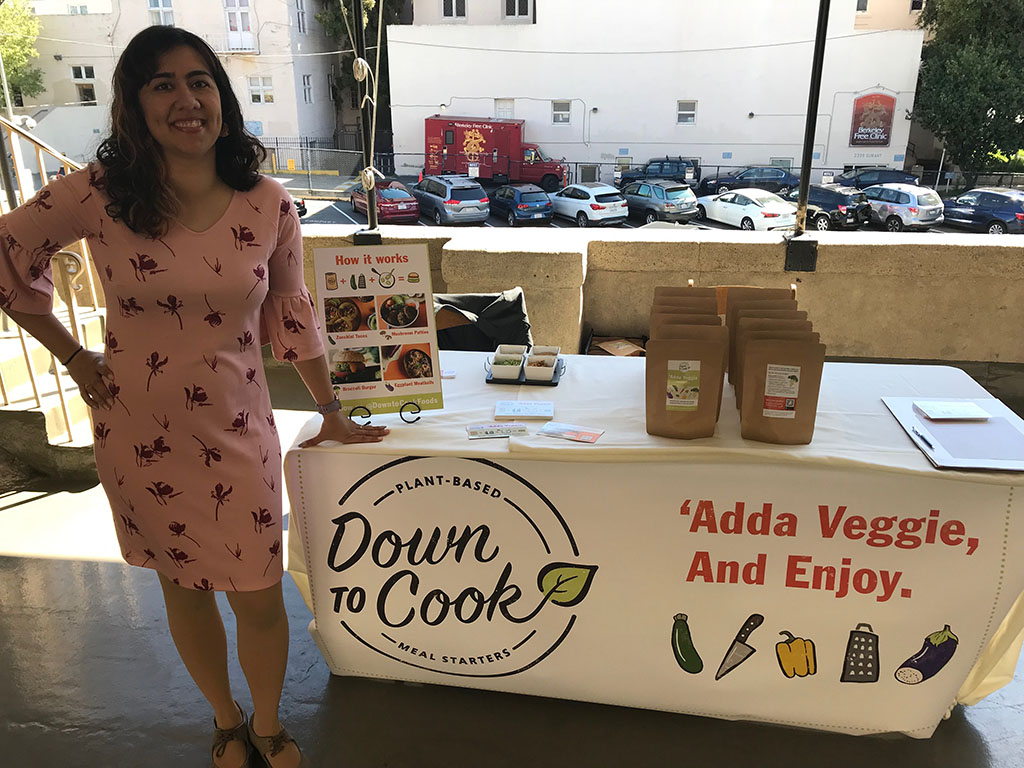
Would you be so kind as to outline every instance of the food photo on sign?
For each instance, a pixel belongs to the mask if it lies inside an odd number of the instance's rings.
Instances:
[[[408,294],[398,294],[380,297],[379,316],[386,328],[396,329],[405,328],[425,328],[427,324],[427,314],[424,293]]]
[[[380,348],[376,347],[359,347],[361,348],[338,349],[330,351],[330,369],[332,384],[336,385],[380,381],[381,375]]]
[[[386,346],[382,348],[384,355],[384,380],[389,381],[413,379],[429,379],[433,377],[435,367],[429,344],[404,345]]]

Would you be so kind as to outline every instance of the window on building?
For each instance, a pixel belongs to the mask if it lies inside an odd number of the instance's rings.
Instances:
[[[313,104],[313,95],[312,74],[303,74],[302,77],[303,101],[308,104]]]
[[[696,121],[697,101],[677,101],[677,124],[695,124]]]
[[[174,26],[174,18],[172,6],[172,0],[149,0],[149,5],[150,21],[151,25],[155,25]]]
[[[88,10],[86,5],[69,5],[68,10],[69,14],[74,15],[84,15],[88,14]]]
[[[248,77],[248,83],[251,103],[258,104],[263,103],[265,104],[274,103],[274,97],[271,77]]]
[[[442,0],[442,16],[447,19],[460,18],[464,19],[466,15],[466,0]]]
[[[87,65],[71,66],[72,75],[73,79],[78,80],[86,79],[89,80],[94,79],[94,67]]]
[[[769,165],[782,169],[786,171],[791,171],[793,164],[793,158],[787,157],[771,157],[769,160]]]
[[[494,99],[494,105],[495,117],[510,119],[514,117],[514,99]]]
[[[918,11],[922,10],[924,2],[924,0],[911,0],[911,9],[910,7],[911,12]]]
[[[296,6],[296,20],[298,33],[306,34],[307,30],[306,23],[306,14],[304,4],[304,0],[295,0]]]
[[[552,101],[552,124],[569,124],[571,113],[571,101]]]
[[[80,84],[76,86],[78,93],[78,101],[83,104],[88,105],[96,105],[96,101],[95,90],[93,85]]]
[[[856,11],[859,12],[866,12],[868,8],[868,0],[857,0]]]
[[[505,5],[504,14],[506,18],[525,17],[530,17],[530,0],[505,0]]]

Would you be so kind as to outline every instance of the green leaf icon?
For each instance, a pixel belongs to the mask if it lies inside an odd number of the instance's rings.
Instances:
[[[586,597],[598,567],[558,562],[545,565],[538,574],[538,587],[552,603],[565,607],[570,607],[579,604]]]

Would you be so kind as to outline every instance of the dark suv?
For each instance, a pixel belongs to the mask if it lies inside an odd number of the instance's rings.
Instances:
[[[807,226],[822,231],[833,229],[851,229],[859,227],[870,220],[871,206],[865,194],[856,188],[837,185],[826,185],[810,184],[808,190]],[[794,203],[798,203],[799,189],[794,189],[783,197]]]
[[[869,168],[860,168],[845,172],[834,179],[836,184],[864,189],[870,186],[886,183],[899,183],[917,186],[919,182],[919,178],[913,174],[900,170],[883,167],[871,167]]]
[[[960,194],[957,198],[944,201],[944,211],[945,223],[992,234],[1024,233],[1024,190],[1003,188],[979,188]]]
[[[651,158],[643,168],[637,168],[623,171],[620,176],[615,182],[616,186],[621,188],[635,181],[641,181],[651,179],[665,179],[685,184],[690,183],[696,184],[701,178],[701,168],[695,161],[686,158],[665,156],[661,158]],[[687,178],[688,170],[691,175]]]

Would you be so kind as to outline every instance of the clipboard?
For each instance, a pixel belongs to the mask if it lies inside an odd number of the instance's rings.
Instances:
[[[991,416],[986,420],[929,420],[915,410],[913,403],[921,397],[882,397],[883,402],[911,439],[934,466],[940,468],[1024,471],[1024,421],[997,398],[962,399],[977,404]]]

